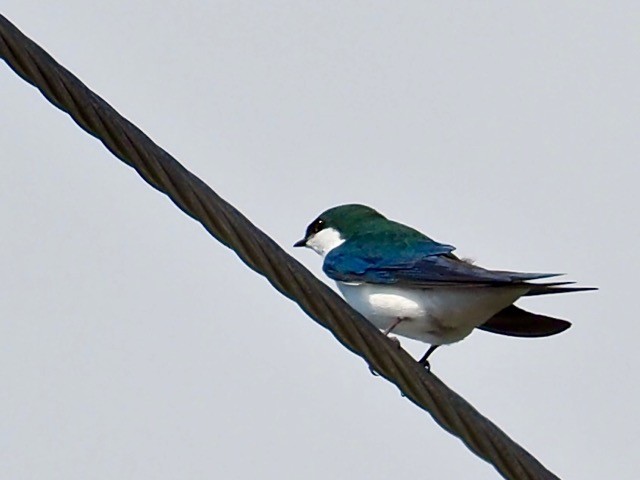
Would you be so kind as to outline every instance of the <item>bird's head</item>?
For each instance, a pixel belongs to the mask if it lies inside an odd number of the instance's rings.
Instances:
[[[310,248],[322,256],[343,243],[361,230],[365,224],[373,221],[384,220],[385,217],[372,208],[357,204],[348,204],[331,208],[319,215],[306,229],[305,237],[294,244],[294,247],[306,247]]]

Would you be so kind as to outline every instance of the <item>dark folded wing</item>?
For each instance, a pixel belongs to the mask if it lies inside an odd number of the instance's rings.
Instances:
[[[325,259],[323,269],[328,276],[336,281],[349,282],[363,282],[377,284],[395,284],[417,286],[452,285],[493,285],[516,284],[531,280],[552,277],[560,274],[546,273],[527,273],[503,271],[492,271],[474,265],[459,259],[451,254],[453,247],[429,240],[430,241],[400,243],[400,238],[393,241],[369,241],[364,243],[348,241],[330,252]]]

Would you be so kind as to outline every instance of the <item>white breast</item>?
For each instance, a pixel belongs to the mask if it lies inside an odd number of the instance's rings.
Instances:
[[[311,236],[306,242],[306,246],[314,250],[315,252],[324,257],[328,252],[341,245],[345,241],[337,230],[330,228],[326,228]]]
[[[512,303],[529,290],[529,287],[457,287],[403,288],[391,285],[355,284],[337,282],[339,288],[348,303],[378,328],[386,329],[399,318],[404,320],[393,329],[393,333],[437,345],[456,342],[470,334],[472,330]]]

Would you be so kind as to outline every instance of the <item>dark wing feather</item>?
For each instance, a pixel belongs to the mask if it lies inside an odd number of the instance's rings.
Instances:
[[[598,287],[583,287],[569,286],[576,282],[552,282],[554,283],[538,284],[532,284],[532,289],[524,295],[527,296],[532,296],[552,294],[565,293],[598,290]]]

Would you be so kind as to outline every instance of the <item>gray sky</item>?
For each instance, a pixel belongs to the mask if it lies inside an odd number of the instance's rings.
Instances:
[[[602,288],[599,292],[531,299],[522,305],[574,321],[574,328],[554,338],[526,341],[479,332],[435,354],[431,365],[439,376],[562,478],[637,478],[638,403],[637,313],[626,305],[636,299],[631,273],[637,269],[640,91],[640,8],[636,2],[481,2],[168,2],[3,0],[3,14],[320,276],[320,259],[311,252],[291,249],[309,221],[327,207],[350,201],[366,203],[443,241],[488,267],[569,273],[571,279]],[[0,477],[9,479],[410,478],[495,478],[497,474],[384,381],[370,375],[365,365],[171,204],[2,64],[0,68],[0,220],[4,226],[0,244]],[[404,339],[403,344],[417,357],[426,346]]]

